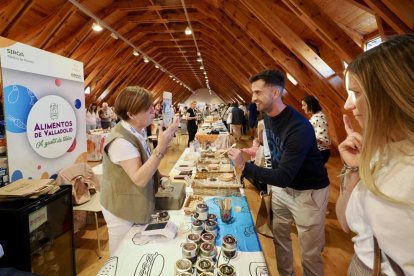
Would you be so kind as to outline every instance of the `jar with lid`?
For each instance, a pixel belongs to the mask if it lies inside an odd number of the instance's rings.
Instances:
[[[203,221],[207,220],[208,212],[208,205],[204,203],[200,203],[196,205],[196,211],[198,214],[198,219]]]
[[[215,244],[215,240],[216,236],[214,234],[206,232],[201,235],[201,242],[204,243],[204,242],[207,243]]]
[[[191,261],[192,265],[193,264],[196,262],[197,258],[197,244],[193,243],[194,242],[190,242],[188,243],[184,243],[182,246],[182,257],[187,259]]]
[[[196,220],[192,222],[191,228],[191,232],[197,234],[201,235],[204,230],[204,222],[200,220]]]
[[[170,218],[169,213],[166,211],[160,211],[162,212],[158,212],[157,220],[161,222],[164,222],[169,220]]]
[[[214,263],[212,260],[203,258],[201,258],[197,261],[196,265],[196,269],[197,275],[200,275],[202,273],[209,272],[214,273]]]
[[[229,258],[229,259],[233,258],[236,254],[237,250],[237,241],[235,237],[231,235],[227,235],[222,238],[222,251],[225,257]]]
[[[221,264],[218,269],[218,276],[235,276],[236,274],[235,270],[233,266],[228,264]]]
[[[217,222],[209,219],[205,221],[205,227],[204,227],[206,232],[209,233],[211,233],[215,235],[216,237],[217,235],[217,229],[218,231]]]
[[[191,233],[187,235],[187,242],[192,242],[197,244],[197,245],[201,244],[201,238],[199,234],[193,233]]]
[[[216,247],[214,244],[203,242],[200,246],[200,258],[206,258],[211,260],[214,262],[216,261],[216,257],[217,253]]]
[[[180,259],[176,261],[175,266],[175,275],[183,275],[183,273],[191,273],[188,275],[192,275],[192,265],[191,261],[185,258],[184,259]]]
[[[215,214],[209,213],[207,216],[207,218],[208,220],[212,220],[217,222],[217,216]]]

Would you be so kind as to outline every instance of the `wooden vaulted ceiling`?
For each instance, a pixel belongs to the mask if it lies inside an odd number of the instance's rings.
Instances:
[[[5,37],[80,61],[84,63],[85,87],[91,87],[91,93],[86,96],[87,102],[98,102],[107,101],[112,104],[119,92],[127,85],[139,85],[151,90],[158,99],[165,90],[173,93],[174,102],[182,102],[192,94],[184,86],[188,86],[192,91],[207,87],[203,71],[206,71],[211,89],[226,102],[239,101],[250,102],[251,94],[248,80],[251,75],[268,68],[282,68],[298,81],[297,86],[287,80],[285,101],[299,109],[302,98],[309,94],[317,96],[327,114],[332,127],[331,132],[335,145],[344,135],[342,128],[342,107],[346,97],[343,82],[344,61],[348,63],[363,50],[365,42],[379,35],[383,38],[393,34],[410,32],[414,31],[414,1],[408,0],[222,0],[77,0],[84,10],[67,0],[0,0],[0,34]],[[154,62],[143,63],[143,54],[137,57],[132,55],[133,47],[121,39],[114,39],[108,29],[98,33],[91,30],[91,25],[96,20],[90,17],[91,13],[162,67],[156,68]],[[197,46],[192,37],[185,35],[184,31],[190,20]],[[204,70],[199,69],[201,64],[197,61],[197,47],[203,60]],[[168,72],[182,81],[184,85],[173,80]]]

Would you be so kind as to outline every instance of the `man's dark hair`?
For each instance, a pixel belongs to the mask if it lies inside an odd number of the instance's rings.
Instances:
[[[284,73],[278,70],[265,70],[251,77],[249,81],[251,83],[255,82],[259,80],[263,80],[264,81],[266,85],[277,86],[281,88],[283,92],[283,90],[285,86],[285,82]]]
[[[322,106],[321,108],[320,104],[317,99],[313,96],[305,96],[303,100],[307,105],[308,111],[309,111],[313,114],[314,114],[322,110]]]

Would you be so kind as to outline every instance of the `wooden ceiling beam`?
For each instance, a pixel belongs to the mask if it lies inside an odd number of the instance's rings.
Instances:
[[[364,1],[365,0],[344,0],[347,2],[367,12],[373,15],[374,15],[374,11],[368,6],[367,5]]]
[[[252,14],[279,40],[296,55],[297,58],[314,70],[319,73],[322,77],[326,78],[331,76],[336,73],[324,62],[322,58],[317,55],[312,48],[311,48],[287,25],[277,16],[275,16],[275,5],[273,1],[265,0],[254,2],[247,0],[239,0],[250,12]],[[226,9],[243,19],[247,19],[246,24],[247,22],[246,28],[249,28],[251,24],[251,20],[241,14],[241,10],[240,6],[235,6],[233,0],[232,3],[228,2],[224,5]],[[256,28],[252,27],[253,31]]]
[[[412,32],[412,31],[409,26],[408,26],[396,15],[390,10],[388,8],[384,3],[379,0],[364,0],[369,7],[377,14],[390,26],[398,33],[400,34]]]
[[[340,27],[311,0],[281,0],[288,7],[320,38],[333,50],[334,50],[343,61],[349,63],[358,55],[364,51],[340,28]]]
[[[382,0],[382,3],[391,11],[412,30],[414,30],[414,1],[410,0],[397,0],[399,1],[391,0]]]
[[[15,1],[11,3],[8,3],[6,7],[2,12],[2,16],[0,18],[0,34],[5,37],[9,36],[9,31],[21,21],[24,17],[27,12],[31,7],[33,4],[33,0],[30,0],[26,1]]]
[[[76,7],[69,2],[66,2],[51,19],[44,27],[42,30],[30,44],[31,45],[38,48],[42,48],[52,39],[55,34],[64,24],[66,20],[76,13]]]

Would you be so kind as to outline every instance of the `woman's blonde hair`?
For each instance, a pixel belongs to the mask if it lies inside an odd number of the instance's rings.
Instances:
[[[387,144],[391,142],[406,139],[414,144],[414,34],[407,34],[394,37],[376,47],[371,49],[360,55],[348,66],[346,72],[356,80],[361,88],[365,98],[363,145],[360,157],[360,174],[362,182],[376,195],[392,202],[399,202],[381,192],[375,184],[374,177],[382,166],[387,162],[384,152]],[[370,164],[376,153],[380,159],[374,164]]]
[[[123,120],[129,120],[128,112],[131,114],[136,114],[142,111],[147,111],[152,105],[154,100],[152,94],[147,90],[141,87],[137,86],[129,86],[124,89],[117,97],[115,101],[114,108],[115,113]]]

